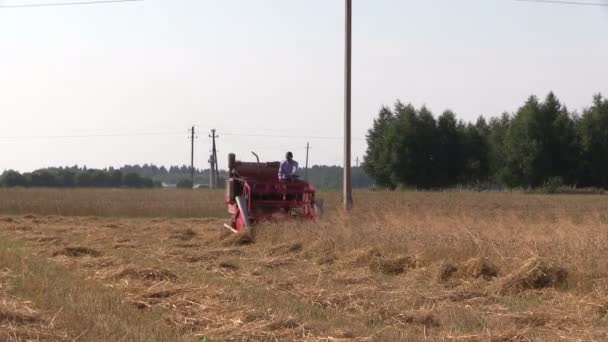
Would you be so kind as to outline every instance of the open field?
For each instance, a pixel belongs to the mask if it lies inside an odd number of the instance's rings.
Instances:
[[[328,214],[322,224],[276,223],[257,227],[251,239],[222,232],[223,215],[220,192],[160,191],[13,190],[0,192],[0,212],[10,213],[0,218],[0,340],[118,340],[269,341],[608,341],[608,202],[604,196],[550,196],[509,193],[356,193],[357,209],[350,218],[335,209],[338,194],[326,194]]]

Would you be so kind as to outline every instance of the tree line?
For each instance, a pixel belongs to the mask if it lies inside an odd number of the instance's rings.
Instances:
[[[0,185],[4,187],[40,187],[63,188],[79,187],[88,188],[118,188],[122,187],[133,188],[152,188],[156,186],[160,186],[160,183],[155,183],[151,178],[143,177],[137,173],[124,173],[119,170],[74,169],[66,168],[55,168],[53,169],[45,169],[23,174],[13,170],[5,171],[0,177]]]
[[[380,186],[392,189],[402,186],[429,189],[445,188],[460,184],[493,184],[511,188],[536,188],[553,185],[608,188],[608,100],[599,95],[594,96],[592,104],[581,113],[570,112],[551,91],[542,101],[533,95],[513,114],[505,113],[488,121],[482,116],[474,123],[464,123],[449,109],[436,118],[426,107],[418,108],[398,102],[392,108],[382,107],[367,136],[368,147],[364,161],[364,170]]]
[[[167,167],[150,164],[142,165],[126,165],[120,168],[90,169],[84,166],[57,167],[42,169],[29,173],[21,173],[10,170],[0,174],[0,186],[9,187],[77,187],[114,188],[124,187],[137,188],[161,187],[163,184],[174,185],[179,188],[192,188],[190,168],[184,165]],[[339,189],[342,185],[342,167],[336,166],[321,166],[315,165],[308,170],[308,179],[316,187],[320,189]],[[362,168],[355,167],[352,171],[353,187],[358,188],[372,187],[374,181],[366,175]],[[208,185],[210,173],[208,169],[195,169],[195,185]],[[224,170],[220,170],[220,187],[224,186],[224,180],[227,175]],[[299,172],[303,178],[305,172],[302,168]]]

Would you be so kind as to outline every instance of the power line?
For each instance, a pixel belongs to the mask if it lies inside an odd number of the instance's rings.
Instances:
[[[572,1],[550,0],[516,0],[514,1],[527,2],[545,3],[549,4],[568,5],[588,6],[603,7],[608,7],[608,3],[592,3],[588,2]]]
[[[136,2],[145,1],[143,0],[93,0],[91,1],[86,1],[66,2],[44,3],[33,4],[11,5],[0,5],[0,8],[28,8],[47,7],[68,6],[83,5],[104,4],[115,3]]]
[[[342,140],[344,137],[330,136],[307,136],[285,135],[281,135],[259,134],[247,134],[229,133],[221,132],[225,136],[229,136],[252,137],[261,137],[276,138],[295,139],[328,140]],[[363,139],[352,139],[355,140],[365,140]]]
[[[15,139],[74,139],[85,138],[108,137],[119,137],[142,136],[164,136],[181,134],[183,132],[179,132],[152,132],[130,133],[120,133],[100,134],[62,135],[58,135],[20,136],[0,136],[0,139],[8,139],[6,140]]]

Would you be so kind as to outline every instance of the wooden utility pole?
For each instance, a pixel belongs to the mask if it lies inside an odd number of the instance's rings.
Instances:
[[[351,210],[353,205],[351,174],[351,100],[352,94],[351,90],[352,78],[352,0],[345,0],[345,86],[345,102],[344,125],[344,157],[343,192],[343,204],[346,211]]]
[[[305,180],[309,181],[308,180],[308,176],[309,160],[309,153],[310,145],[311,144],[307,143],[306,150],[306,156],[305,173]]]
[[[214,165],[215,165],[213,153],[211,155],[210,153],[209,159],[208,161],[210,166],[209,171],[209,188],[211,189],[215,189],[214,172]]]
[[[194,189],[194,177],[195,173],[194,164],[194,150],[195,130],[195,126],[192,126],[191,131],[191,138],[190,136],[191,142],[191,168],[190,166],[191,175],[192,189]]]
[[[211,135],[208,137],[212,138],[212,153],[210,167],[211,165],[211,173],[210,177],[214,180],[212,180],[213,184],[213,189],[217,188],[219,185],[219,172],[217,156],[216,142],[216,138],[219,138],[216,134],[216,130],[212,128],[211,132]]]

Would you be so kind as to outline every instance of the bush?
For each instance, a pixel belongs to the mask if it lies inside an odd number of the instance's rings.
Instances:
[[[550,178],[544,183],[543,188],[544,192],[550,194],[554,194],[558,192],[559,190],[563,185],[563,179],[560,177],[554,177]]]
[[[191,180],[189,179],[180,179],[177,184],[177,188],[184,189],[191,189],[193,188],[193,184]]]

